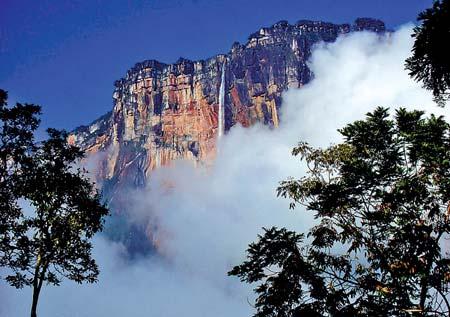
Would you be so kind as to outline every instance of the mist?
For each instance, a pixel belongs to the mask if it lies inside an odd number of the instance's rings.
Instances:
[[[101,235],[95,239],[95,256],[101,268],[100,281],[94,285],[78,285],[64,280],[61,287],[43,287],[39,309],[41,316],[212,316],[251,316],[253,309],[250,304],[253,300],[252,287],[241,283],[235,278],[227,277],[227,271],[244,260],[246,247],[262,232],[262,227],[281,226],[300,231],[306,231],[313,222],[311,214],[299,208],[293,211],[288,208],[289,200],[275,197],[278,182],[290,176],[302,177],[304,168],[298,159],[291,156],[291,150],[301,139],[315,146],[327,146],[342,140],[336,130],[355,120],[363,118],[365,114],[379,106],[425,110],[429,113],[447,115],[449,107],[439,108],[433,103],[431,94],[410,78],[404,68],[404,60],[409,56],[413,41],[411,37],[412,25],[407,25],[388,35],[380,36],[367,32],[353,33],[339,38],[335,43],[317,45],[308,64],[316,77],[301,89],[291,89],[284,94],[280,127],[274,130],[259,124],[250,128],[233,127],[220,141],[217,159],[210,169],[195,168],[188,162],[176,162],[171,166],[153,172],[146,189],[135,191],[130,197],[130,220],[142,224],[158,224],[152,233],[160,255],[131,261],[127,260],[125,247],[107,240]],[[27,316],[31,301],[31,290],[27,289],[17,291],[0,282],[0,317]]]

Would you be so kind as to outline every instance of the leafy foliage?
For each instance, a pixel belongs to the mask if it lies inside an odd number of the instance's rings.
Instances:
[[[368,113],[365,120],[357,121],[340,130],[345,142],[323,149],[316,149],[303,142],[292,151],[307,164],[308,171],[306,176],[281,182],[278,192],[279,196],[291,198],[291,208],[299,204],[315,214],[318,223],[305,236],[284,229],[271,228],[247,249],[247,261],[228,272],[244,281],[257,284],[256,316],[412,316],[448,316],[450,309],[447,296],[450,273],[450,258],[442,249],[444,239],[450,231],[449,207],[450,195],[450,125],[441,117],[431,116],[425,119],[421,111],[408,112],[404,108],[396,111],[395,119],[390,119],[386,108],[378,108],[372,113]]]
[[[85,155],[80,149],[67,143],[67,132],[48,129],[48,139],[36,144],[33,138],[34,132],[39,123],[38,117],[40,108],[33,105],[17,105],[11,109],[6,106],[6,94],[1,90],[2,104],[0,112],[3,125],[0,135],[0,162],[2,166],[1,172],[0,195],[1,206],[0,215],[0,265],[7,267],[10,273],[4,279],[17,289],[28,285],[33,287],[32,316],[36,316],[36,308],[41,288],[44,282],[58,286],[64,277],[80,283],[97,281],[99,270],[91,254],[92,246],[90,239],[103,228],[103,219],[108,213],[107,208],[101,203],[99,194],[85,175],[85,171],[74,166]]]
[[[406,68],[410,71],[410,75],[417,80],[423,82],[424,87],[432,91],[436,101],[443,106],[445,102],[449,98],[450,82],[450,48],[447,44],[450,40],[450,0],[439,0],[434,2],[433,7],[426,10],[418,15],[418,20],[423,23],[415,28],[413,36],[415,39],[412,56],[406,60]]]
[[[27,229],[23,226],[16,226],[16,219],[21,216],[22,212],[17,202],[22,181],[21,176],[23,170],[30,167],[31,161],[30,153],[35,149],[34,138],[33,134],[40,122],[38,117],[40,113],[40,107],[35,105],[25,104],[26,105],[18,104],[12,108],[7,108],[7,93],[0,89],[0,119],[1,123],[0,130],[0,266],[7,265],[7,255],[12,237],[22,235]]]

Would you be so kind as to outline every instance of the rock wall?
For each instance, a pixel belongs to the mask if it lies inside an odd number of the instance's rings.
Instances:
[[[193,61],[181,58],[175,64],[165,64],[152,59],[137,64],[127,72],[125,77],[115,82],[113,110],[89,125],[77,128],[69,137],[69,141],[80,146],[92,155],[97,155],[99,167],[97,177],[107,198],[115,198],[117,207],[123,188],[144,186],[153,169],[169,164],[174,159],[188,159],[200,164],[207,164],[214,158],[218,129],[218,109],[222,67],[225,68],[224,128],[226,133],[232,126],[239,124],[245,127],[260,122],[275,128],[279,125],[279,112],[282,92],[291,87],[300,87],[310,81],[312,75],[306,63],[310,55],[313,45],[321,41],[332,42],[340,35],[355,31],[367,30],[377,32],[385,32],[384,23],[378,20],[363,18],[356,20],[354,24],[339,24],[302,20],[292,25],[284,20],[250,35],[246,44],[234,43],[227,54],[221,54],[205,60]]]

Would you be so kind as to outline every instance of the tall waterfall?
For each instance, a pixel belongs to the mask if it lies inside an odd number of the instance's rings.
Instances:
[[[224,133],[225,119],[224,113],[225,101],[225,71],[226,61],[224,61],[222,68],[221,81],[219,93],[219,103],[218,124],[218,139],[220,139]]]

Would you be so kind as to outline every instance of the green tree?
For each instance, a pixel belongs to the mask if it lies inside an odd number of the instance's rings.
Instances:
[[[30,154],[34,148],[34,132],[39,124],[40,107],[35,105],[25,104],[26,105],[18,104],[14,107],[8,109],[7,102],[7,93],[0,89],[0,120],[1,124],[0,129],[0,266],[4,266],[7,262],[10,251],[10,243],[14,236],[20,236],[27,230],[21,226],[16,226],[16,221],[22,212],[18,205],[18,201],[21,178],[21,171],[30,166],[31,158]]]
[[[1,265],[10,270],[5,279],[9,284],[17,288],[31,286],[33,290],[31,317],[37,316],[37,306],[43,283],[59,285],[64,277],[79,283],[86,282],[91,283],[96,281],[99,273],[96,263],[92,256],[92,237],[103,228],[104,217],[108,214],[107,208],[102,204],[98,193],[82,168],[76,168],[75,164],[83,157],[83,152],[78,148],[67,143],[67,132],[48,129],[49,138],[39,143],[33,142],[33,133],[38,124],[24,124],[21,118],[33,118],[36,123],[39,108],[30,108],[27,113],[21,105],[8,109],[5,98],[3,110],[21,113],[17,118],[19,129],[10,129],[4,127],[14,126],[9,119],[3,119],[2,140],[10,140],[12,136],[23,140],[25,147],[12,140],[9,146],[12,150],[5,156],[7,161],[2,161],[2,174],[10,176],[1,179],[1,200],[11,202],[15,213],[10,214],[8,209],[1,209],[1,222],[7,224],[1,230]],[[8,148],[8,142],[0,144],[0,148]],[[29,208],[21,208],[25,203],[29,204]]]
[[[394,119],[390,119],[387,109],[379,108],[368,114],[365,120],[357,121],[338,131],[345,137],[342,143],[318,150],[303,142],[292,151],[307,165],[307,175],[301,178],[282,181],[277,194],[291,199],[291,209],[300,204],[315,215],[316,223],[306,235],[279,228],[264,229],[265,233],[248,247],[246,261],[228,272],[245,282],[257,284],[255,291],[258,296],[255,304],[257,317],[274,316],[449,316],[448,288],[450,277],[450,259],[443,249],[444,240],[450,231],[449,207],[450,195],[450,125],[441,117],[431,116],[425,119],[421,111],[397,110]]]
[[[432,91],[436,102],[442,107],[449,98],[450,84],[450,47],[448,44],[450,41],[450,0],[439,0],[434,2],[433,6],[419,14],[418,19],[422,24],[415,28],[413,36],[415,40],[414,46],[412,51],[413,55],[406,60],[406,67],[409,71],[411,76],[417,80],[422,82],[424,87]]]

